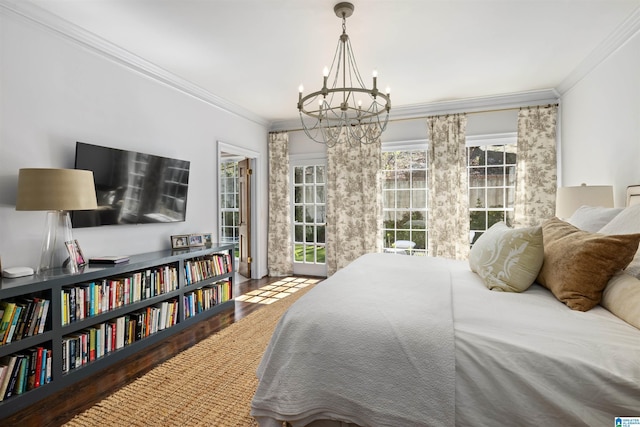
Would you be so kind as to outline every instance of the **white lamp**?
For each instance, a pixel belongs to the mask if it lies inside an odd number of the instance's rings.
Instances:
[[[584,182],[581,186],[561,187],[557,188],[556,203],[556,216],[560,218],[568,218],[580,207],[584,205],[605,207],[609,208],[614,207],[613,196],[613,186],[587,186]]]
[[[54,269],[62,268],[67,272],[78,272],[78,258],[77,247],[72,236],[69,211],[97,209],[96,195],[92,171],[69,169],[56,169],[32,168],[19,170],[16,210],[31,211],[47,211],[45,230],[38,273],[45,273]]]

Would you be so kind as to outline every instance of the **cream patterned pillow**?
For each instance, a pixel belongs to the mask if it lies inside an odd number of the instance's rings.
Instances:
[[[521,292],[527,289],[535,280],[542,265],[544,256],[542,226],[514,229],[510,228],[502,221],[492,226],[479,238],[471,249],[469,259],[470,268],[480,276],[487,287],[494,291]]]
[[[636,204],[625,208],[620,214],[615,216],[611,221],[600,229],[599,233],[610,235],[631,234],[640,233],[640,204]],[[640,279],[640,250],[637,251],[631,263],[626,267],[625,272]]]

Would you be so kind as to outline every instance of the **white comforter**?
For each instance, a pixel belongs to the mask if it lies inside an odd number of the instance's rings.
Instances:
[[[455,405],[455,376],[450,274],[447,268],[436,268],[427,271],[410,268],[410,257],[371,254],[360,258],[312,290],[293,305],[280,321],[258,369],[260,382],[252,404],[252,415],[287,420],[296,427],[318,419],[336,419],[371,426],[427,426],[442,422],[453,426]],[[381,269],[384,264],[391,268]]]
[[[446,425],[475,426],[517,425],[521,426],[612,425],[615,416],[640,416],[640,332],[599,306],[585,313],[570,310],[545,289],[535,285],[522,294],[489,291],[464,262],[425,257],[373,254],[364,256],[319,285],[298,301],[281,320],[258,370],[260,383],[252,404],[252,413],[264,425],[280,420],[287,420],[297,427],[318,419],[332,419],[372,426]],[[447,362],[452,345],[454,357]]]

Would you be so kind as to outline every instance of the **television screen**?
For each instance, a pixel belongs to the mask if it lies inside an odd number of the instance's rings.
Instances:
[[[72,211],[72,224],[74,228],[119,224],[134,224],[185,221],[190,162],[142,153],[77,142],[76,147],[75,168],[93,171],[96,190],[98,210]]]

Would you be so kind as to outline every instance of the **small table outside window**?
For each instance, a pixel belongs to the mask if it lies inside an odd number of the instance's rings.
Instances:
[[[409,255],[411,250],[415,247],[416,243],[412,241],[406,240],[398,240],[394,243],[392,248],[386,248],[384,252],[393,253],[404,254]]]

